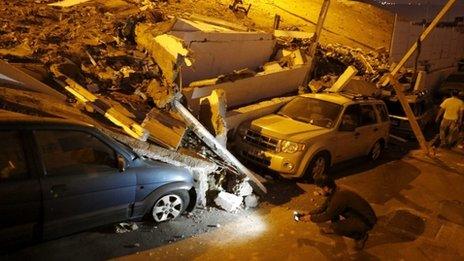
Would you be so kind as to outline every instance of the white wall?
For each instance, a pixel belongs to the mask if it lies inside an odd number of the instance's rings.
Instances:
[[[419,65],[423,62],[428,62],[431,66],[430,71],[436,71],[451,67],[456,67],[457,62],[464,57],[464,27],[448,27],[440,28],[436,27],[426,40],[422,43],[421,54],[419,60]],[[392,37],[392,41],[390,51],[390,62],[395,63],[399,62],[407,51],[418,39],[425,27],[418,25],[412,25],[410,21],[402,20],[397,16],[395,20],[395,24]],[[415,53],[407,63],[405,67],[414,67],[414,62],[416,57]]]

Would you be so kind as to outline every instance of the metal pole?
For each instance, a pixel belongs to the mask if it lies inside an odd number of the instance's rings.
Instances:
[[[330,4],[330,0],[324,0],[320,12],[317,25],[316,26],[315,36],[315,40],[313,44],[311,46],[309,50],[309,55],[311,58],[311,63],[305,79],[305,83],[307,83],[313,72],[315,65],[315,55],[323,27],[329,8]]]

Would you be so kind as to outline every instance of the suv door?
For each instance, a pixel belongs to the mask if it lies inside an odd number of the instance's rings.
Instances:
[[[0,238],[1,248],[17,242],[29,241],[33,239],[40,230],[41,196],[39,181],[35,174],[34,164],[28,149],[25,145],[23,133],[16,130],[0,129],[0,214]]]
[[[381,128],[379,118],[378,120],[377,114],[372,104],[361,104],[361,121],[359,126],[356,130],[360,137],[359,143],[361,150],[361,155],[367,155],[376,141],[381,137],[380,132]]]
[[[43,164],[44,176],[41,181],[44,198],[44,237],[49,238],[68,233],[76,232],[88,228],[129,218],[132,204],[135,200],[136,178],[135,173],[128,170],[121,173],[117,168],[117,155],[114,149],[91,133],[77,130],[35,130],[34,134],[39,154]]]
[[[361,108],[359,104],[354,104],[346,107],[343,113],[340,124],[339,128],[336,133],[336,137],[334,141],[338,143],[335,150],[336,151],[335,156],[334,163],[346,160],[359,156],[361,152],[361,149],[359,145],[360,141],[360,133],[356,131],[359,127],[360,123]]]
[[[379,116],[380,122],[381,120],[380,126],[379,137],[377,138],[385,138],[385,140],[387,140],[389,135],[390,129],[390,120],[387,108],[385,104],[381,103],[375,105]]]

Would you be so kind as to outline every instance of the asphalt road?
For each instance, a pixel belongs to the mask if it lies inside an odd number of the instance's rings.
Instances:
[[[148,221],[139,223],[139,230],[121,234],[115,233],[112,225],[19,249],[0,257],[3,260],[101,260],[109,258],[171,260],[215,260],[219,257],[230,260],[298,260],[309,258],[316,260],[335,259],[351,259],[382,260],[442,258],[454,260],[464,257],[460,244],[464,242],[464,230],[458,219],[464,217],[464,209],[460,209],[459,202],[464,202],[464,193],[461,189],[464,185],[464,160],[462,160],[463,169],[459,169],[459,161],[464,158],[464,154],[455,154],[451,162],[458,162],[455,169],[444,161],[432,162],[407,154],[408,146],[391,146],[380,163],[372,163],[359,159],[335,167],[331,172],[341,185],[357,191],[372,204],[379,218],[379,223],[372,232],[365,251],[353,252],[351,239],[320,235],[317,225],[309,223],[299,223],[292,221],[293,210],[310,210],[321,199],[313,195],[315,188],[313,184],[268,177],[267,185],[269,192],[258,209],[229,213],[215,209],[197,209],[191,216],[184,216],[172,222],[156,225]],[[455,239],[452,243],[446,241],[450,236]]]

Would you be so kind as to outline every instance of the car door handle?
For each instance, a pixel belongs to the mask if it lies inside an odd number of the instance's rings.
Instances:
[[[377,132],[379,129],[377,127],[372,130],[375,132]]]
[[[50,192],[53,194],[61,193],[67,190],[67,188],[65,184],[59,184],[57,185],[53,185],[51,188]]]
[[[355,137],[359,137],[360,135],[359,131],[358,133],[357,131],[354,135]]]

